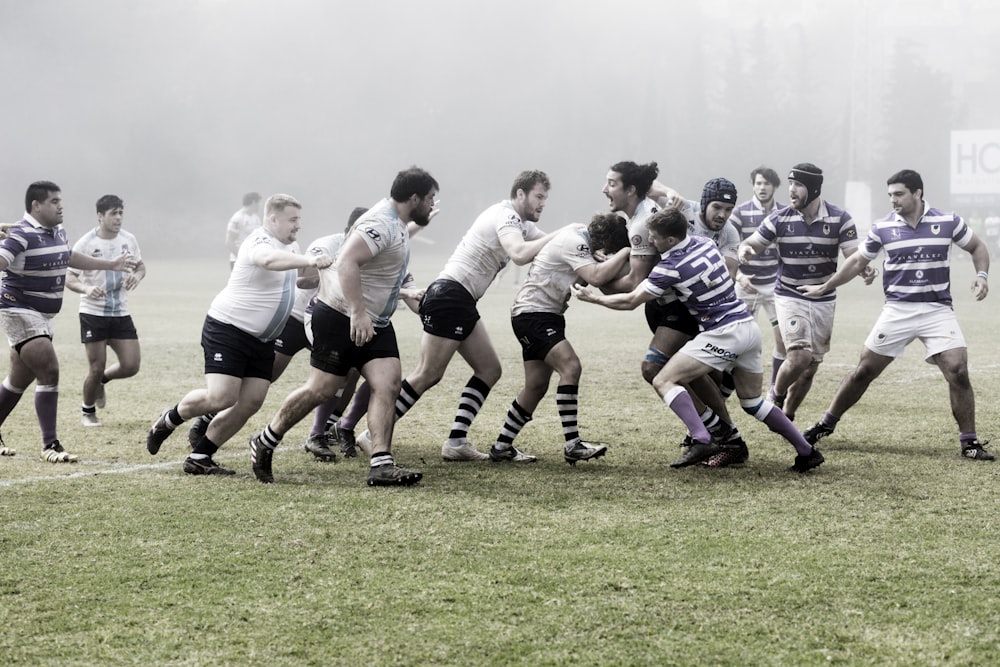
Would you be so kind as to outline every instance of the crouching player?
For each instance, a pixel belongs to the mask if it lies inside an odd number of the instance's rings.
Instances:
[[[654,377],[652,384],[657,393],[685,424],[692,437],[692,446],[670,466],[677,468],[689,466],[706,460],[721,451],[720,443],[714,442],[701,420],[690,396],[683,386],[714,371],[731,371],[742,409],[791,442],[797,453],[790,471],[805,472],[825,462],[822,454],[807,442],[782,411],[761,396],[763,376],[760,329],[743,302],[736,297],[734,286],[722,255],[711,240],[688,235],[688,221],[680,210],[668,209],[651,216],[647,222],[650,241],[662,258],[648,277],[631,292],[611,295],[595,294],[584,288],[575,288],[579,299],[619,310],[631,310],[673,290],[701,325],[701,332],[681,348]]]

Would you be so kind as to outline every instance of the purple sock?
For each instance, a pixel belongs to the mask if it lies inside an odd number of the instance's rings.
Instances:
[[[323,435],[326,431],[326,426],[329,415],[333,412],[340,400],[338,396],[335,396],[319,405],[314,411],[314,419],[312,429],[310,433],[310,437]]]
[[[780,368],[784,361],[784,359],[780,359],[776,357],[772,356],[772,370],[771,377],[770,386],[774,386],[778,372]]]
[[[772,404],[770,404],[768,413],[762,418],[758,415],[754,415],[771,430],[783,436],[795,448],[797,453],[804,456],[811,454],[813,447],[807,442],[802,434],[782,411]]]
[[[835,416],[828,411],[826,411],[821,419],[821,423],[826,426],[831,427],[835,427],[839,421],[840,417]]]
[[[37,385],[34,400],[36,413],[42,436],[43,447],[48,445],[57,440],[57,431],[56,427],[58,399],[58,387],[49,385]]]
[[[353,430],[360,419],[367,411],[371,393],[369,385],[366,380],[356,391],[349,407],[340,419],[340,427],[347,430]]]
[[[0,384],[0,425],[4,422],[10,413],[23,396],[23,391],[16,391],[9,389],[6,383]]]
[[[705,443],[711,443],[711,436],[702,422],[690,396],[686,390],[681,387],[674,387],[662,398],[669,407],[684,423],[693,440]]]

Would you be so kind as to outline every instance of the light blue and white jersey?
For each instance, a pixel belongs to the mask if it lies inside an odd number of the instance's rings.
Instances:
[[[398,294],[408,275],[408,266],[410,254],[407,225],[401,220],[391,199],[386,198],[375,205],[354,223],[344,244],[357,235],[362,239],[372,254],[372,259],[360,266],[361,291],[367,313],[376,328],[386,327],[397,307]],[[337,261],[329,267],[320,271],[320,287],[317,298],[342,314],[350,316],[350,307],[344,296],[338,273],[340,258],[338,253]]]
[[[123,286],[128,273],[122,271],[100,270],[81,270],[72,268],[68,270],[77,275],[82,283],[89,287],[99,286],[103,288],[105,293],[103,297],[95,298],[85,295],[80,296],[79,313],[108,317],[123,317],[129,315],[127,292]],[[134,235],[122,228],[113,239],[100,238],[95,227],[77,241],[73,247],[73,252],[92,257],[113,260],[124,254],[131,254],[137,263],[142,259],[138,243]]]

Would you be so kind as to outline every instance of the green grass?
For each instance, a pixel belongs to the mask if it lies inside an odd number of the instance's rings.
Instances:
[[[915,345],[877,383],[822,447],[828,462],[812,475],[788,474],[794,450],[732,405],[751,448],[751,460],[742,468],[671,470],[683,428],[637,373],[649,337],[640,313],[615,313],[575,301],[568,312],[569,335],[584,362],[580,421],[585,436],[611,445],[606,459],[570,467],[561,460],[561,434],[552,397],[547,397],[517,443],[543,460],[530,467],[442,463],[438,452],[468,372],[460,359],[396,429],[397,459],[425,473],[421,486],[405,489],[367,488],[363,462],[316,463],[300,448],[309,424],[299,424],[275,456],[276,485],[259,485],[250,474],[245,437],[262,426],[306,371],[306,357],[297,358],[272,390],[265,408],[217,457],[239,471],[235,479],[194,478],[180,473],[186,438],[178,432],[154,459],[144,451],[144,432],[160,410],[202,382],[198,331],[208,304],[225,279],[225,263],[156,263],[132,300],[145,356],[139,378],[109,384],[103,429],[83,429],[76,414],[84,366],[72,295],[57,323],[57,346],[63,366],[60,438],[83,461],[71,467],[37,461],[38,436],[29,394],[3,427],[4,440],[20,454],[0,461],[0,655],[4,664],[43,665],[149,664],[604,665],[989,665],[1000,661],[997,561],[997,465],[961,460],[944,382]],[[881,301],[877,290],[850,284],[843,292],[832,351],[798,417],[802,429],[821,414],[842,376],[852,366]],[[982,438],[998,434],[994,405],[1000,374],[989,353],[1000,317],[992,299],[976,305],[964,290],[972,269],[964,263],[956,270],[958,311],[969,342]],[[488,446],[522,380],[519,353],[507,317],[514,288],[506,278],[480,304],[507,371],[472,428],[473,441]],[[396,319],[405,370],[415,361],[418,318],[401,311]],[[422,282],[433,278],[441,261],[424,259],[413,268]]]

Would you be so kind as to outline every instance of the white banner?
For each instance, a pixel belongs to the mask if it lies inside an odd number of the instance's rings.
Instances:
[[[1000,194],[1000,130],[964,130],[951,132],[951,194],[956,195]]]

